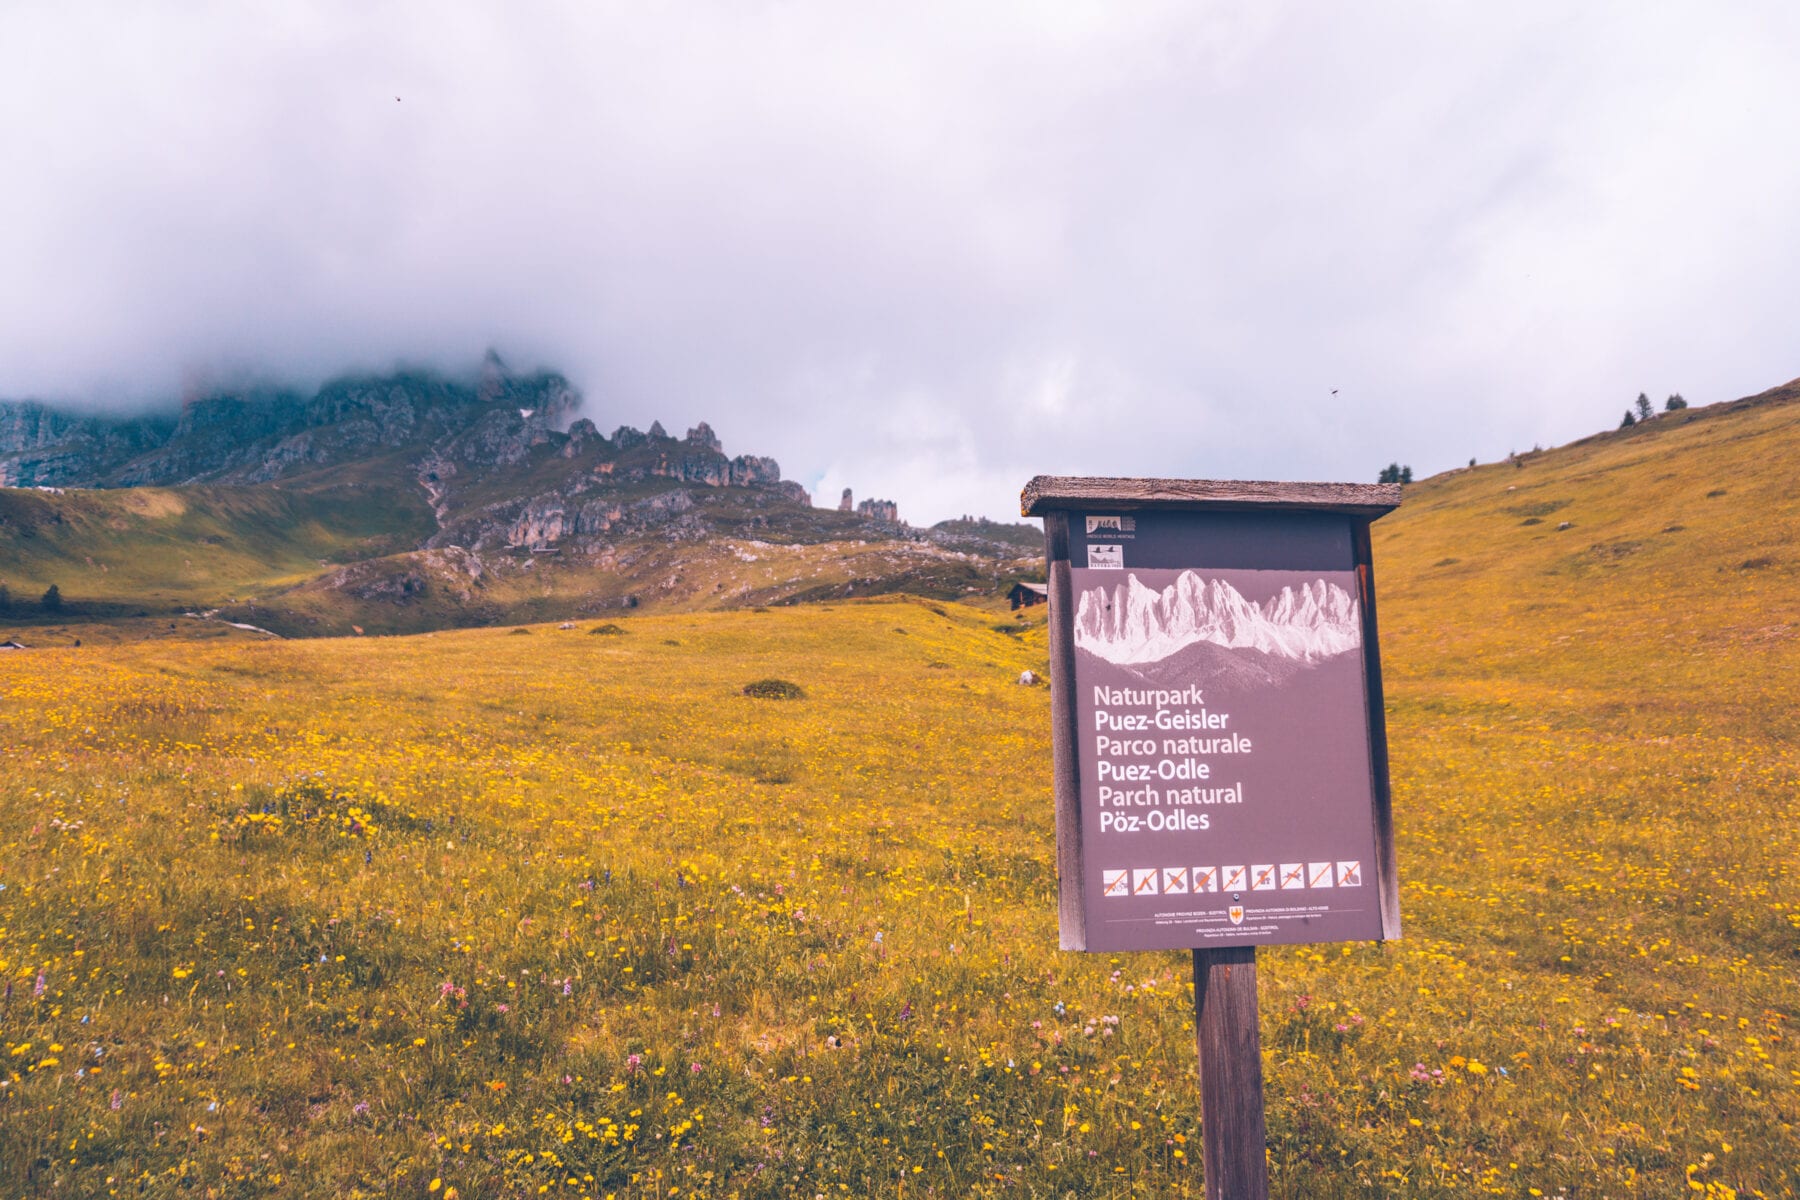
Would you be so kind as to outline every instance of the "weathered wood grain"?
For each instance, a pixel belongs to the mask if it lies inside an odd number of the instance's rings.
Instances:
[[[1075,653],[1068,513],[1055,510],[1045,516],[1048,604],[1047,630],[1049,645],[1052,728],[1053,773],[1059,895],[1059,941],[1063,950],[1085,950],[1084,867],[1082,849],[1082,822],[1078,752],[1079,727],[1075,694]]]
[[[1193,951],[1196,1026],[1202,1094],[1203,1163],[1204,1192],[1208,1200],[1266,1200],[1268,1195],[1262,1066],[1259,1029],[1255,947],[1214,948]]]
[[[1358,581],[1364,654],[1367,718],[1370,740],[1371,788],[1375,829],[1376,883],[1381,913],[1381,939],[1394,940],[1401,936],[1400,906],[1382,676],[1376,615],[1376,592],[1373,573],[1370,522],[1360,520],[1352,525],[1352,545]]]
[[[1382,484],[1037,476],[1026,485],[1021,496],[1022,516],[1042,516],[1053,510],[1112,505],[1136,508],[1172,507],[1298,509],[1337,512],[1374,519],[1401,504],[1401,485]]]

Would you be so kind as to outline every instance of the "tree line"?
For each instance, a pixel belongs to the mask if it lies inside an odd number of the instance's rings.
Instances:
[[[52,613],[60,613],[65,606],[59,586],[52,583],[36,602],[36,607],[45,612]],[[25,608],[29,601],[15,601],[10,589],[5,583],[0,582],[0,612],[8,612]]]
[[[1646,393],[1640,392],[1632,405],[1625,410],[1619,428],[1628,428],[1653,419],[1658,415],[1654,405]],[[1381,469],[1377,477],[1377,483],[1409,484],[1413,482],[1413,468],[1394,462]],[[1690,405],[1679,392],[1668,395],[1661,412],[1670,413],[1684,409]],[[1515,454],[1508,457],[1518,465],[1523,465]],[[1478,464],[1472,457],[1469,462],[1471,469]]]
[[[1657,415],[1652,402],[1645,393],[1640,392],[1632,406],[1626,409],[1619,427],[1627,428],[1652,419]],[[1662,412],[1668,413],[1687,408],[1688,404],[1679,392],[1667,396]]]

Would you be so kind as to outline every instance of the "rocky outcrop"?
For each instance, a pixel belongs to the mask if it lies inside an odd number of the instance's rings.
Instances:
[[[460,460],[487,466],[519,463],[531,449],[561,435],[558,430],[581,396],[562,376],[543,372],[520,376],[508,374],[494,356],[473,385],[418,372],[340,378],[326,384],[310,397],[278,390],[221,391],[199,395],[184,403],[178,414],[120,418],[79,416],[34,403],[0,403],[0,481],[16,485],[134,486],[210,482],[257,483],[411,447],[431,446]]]
[[[512,548],[547,548],[571,538],[594,538],[623,531],[645,532],[663,527],[672,519],[693,512],[696,507],[692,494],[677,488],[628,503],[613,497],[597,497],[576,504],[558,494],[541,496],[529,501],[506,529],[506,545]]]
[[[320,586],[345,593],[358,599],[405,606],[421,599],[440,589],[458,602],[467,602],[485,582],[487,571],[478,557],[462,548],[450,547],[411,553],[352,564],[331,573],[318,582]]]
[[[715,487],[746,487],[776,484],[780,482],[780,466],[774,459],[760,456],[741,456],[729,459],[716,450],[691,450],[684,446],[682,452],[673,451],[660,455],[646,471],[649,476],[673,479]]]
[[[854,512],[853,493],[851,488],[847,487],[843,489],[838,506],[838,511],[845,513]]]
[[[174,421],[166,416],[133,419],[71,414],[38,402],[0,402],[0,486],[78,486],[91,483],[95,473],[111,470],[130,459],[164,443],[173,431]]]
[[[780,466],[773,458],[756,456],[739,456],[731,460],[729,481],[732,486],[752,486],[778,483],[781,477]]]
[[[129,486],[213,482],[259,484],[330,469],[392,452],[410,454],[414,472],[438,509],[456,505],[457,495],[483,476],[524,470],[548,448],[565,459],[582,459],[593,476],[621,484],[656,477],[712,487],[778,487],[781,469],[773,459],[749,455],[727,458],[711,425],[700,421],[678,442],[656,422],[647,434],[621,425],[610,441],[585,417],[561,427],[582,399],[566,379],[553,373],[515,374],[491,351],[472,384],[414,371],[385,376],[348,376],[328,382],[310,396],[268,390],[198,395],[174,417],[108,418],[74,415],[37,403],[0,404],[0,483],[18,486]],[[797,489],[781,488],[780,495],[795,499]]]
[[[579,510],[574,532],[583,536],[595,536],[609,533],[623,517],[624,509],[619,502],[609,499],[596,499],[585,502]]]
[[[692,456],[662,456],[649,469],[649,475],[718,487],[730,486],[731,481],[731,464],[720,455]]]
[[[0,405],[0,479],[14,483],[111,487],[126,483],[207,484],[134,499],[0,490],[0,540],[28,537],[75,562],[77,536],[91,533],[110,548],[113,529],[88,519],[107,508],[232,514],[244,554],[270,557],[252,602],[213,596],[185,570],[169,591],[195,595],[233,620],[290,635],[410,632],[541,616],[553,606],[583,612],[644,602],[680,606],[746,605],[897,589],[966,596],[1019,573],[1013,548],[974,531],[932,533],[904,526],[892,501],[819,509],[772,457],[732,454],[709,423],[697,422],[677,439],[658,422],[646,433],[621,424],[610,439],[576,410],[581,398],[560,375],[514,373],[492,355],[478,371],[458,380],[417,372],[338,378],[310,393],[215,390],[159,417],[97,418],[37,405]],[[223,542],[204,521],[167,522],[172,536]]]
[[[508,545],[516,547],[534,547],[545,546],[560,540],[574,530],[568,508],[561,496],[540,497],[531,501],[510,528],[507,535]]]
[[[966,515],[961,518],[940,522],[926,530],[924,536],[937,545],[987,556],[1035,555],[1043,553],[1043,530],[1035,524],[1003,523]]]
[[[172,485],[200,481],[255,467],[273,445],[305,428],[305,406],[301,398],[289,393],[254,392],[245,394],[203,396],[184,403],[172,435],[162,445],[122,466],[109,482],[121,486]]]
[[[857,514],[871,521],[895,525],[901,524],[898,512],[897,503],[890,500],[868,499],[859,503],[856,508]]]
[[[565,458],[575,458],[605,445],[606,441],[599,433],[592,421],[586,418],[580,418],[572,423],[568,431],[568,440],[562,448],[561,456]]]
[[[277,479],[303,465],[325,461],[326,457],[323,448],[317,444],[313,435],[309,430],[283,439],[261,456],[261,461],[248,469],[243,476],[243,483],[262,483]]]
[[[458,381],[420,372],[336,378],[309,395],[271,390],[203,394],[187,402],[176,416],[111,420],[74,416],[40,405],[0,405],[0,482],[87,486],[204,483],[357,490],[399,477],[424,491],[438,526],[423,547],[487,553],[510,546],[601,553],[604,541],[650,534],[674,540],[736,534],[812,520],[806,489],[783,478],[773,457],[728,454],[710,424],[699,421],[678,440],[655,422],[646,433],[622,424],[608,440],[588,418],[571,419],[582,398],[565,379],[553,373],[515,374],[490,353],[475,378]],[[387,594],[412,595],[403,572],[378,585]]]
[[[533,448],[551,441],[553,434],[545,418],[533,409],[528,416],[522,416],[511,409],[495,409],[484,413],[470,428],[451,439],[444,451],[447,456],[463,463],[490,468],[515,466],[523,462]]]
[[[14,402],[0,405],[0,454],[9,454],[27,450],[40,450],[67,440],[81,424],[80,420],[35,402]]]

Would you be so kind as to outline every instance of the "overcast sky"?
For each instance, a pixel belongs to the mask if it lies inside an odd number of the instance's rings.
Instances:
[[[516,364],[554,366],[575,380],[597,425],[712,422],[731,452],[771,453],[825,504],[842,488],[895,499],[915,522],[968,512],[1012,519],[1024,480],[1041,473],[1366,480],[1395,458],[1423,474],[1612,426],[1639,390],[1707,404],[1800,376],[1800,5],[1643,4],[865,3],[826,3],[204,5],[6,3],[0,11],[0,397],[170,403],[195,381],[249,373],[296,382],[406,361],[467,370],[490,344]]]

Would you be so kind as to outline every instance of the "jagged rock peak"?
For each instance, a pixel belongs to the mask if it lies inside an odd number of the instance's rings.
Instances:
[[[620,425],[613,434],[611,440],[618,449],[624,450],[643,445],[647,440],[646,435],[641,431],[633,427]]]
[[[846,513],[854,512],[853,492],[851,488],[845,487],[842,492],[838,507],[838,511]]]
[[[568,428],[568,440],[563,447],[561,454],[564,458],[575,458],[593,445],[604,441],[593,422],[586,418],[578,418]]]
[[[35,407],[0,403],[0,481],[64,486],[176,485],[194,482],[265,483],[290,473],[319,470],[407,446],[440,458],[495,464],[518,462],[531,447],[563,436],[557,432],[583,401],[579,392],[560,374],[544,371],[515,375],[490,351],[476,381],[441,376],[427,369],[399,369],[383,374],[347,374],[328,380],[311,394],[265,385],[193,391],[177,410],[134,416],[51,415]]]
[[[672,440],[666,432],[660,421],[654,421],[648,432],[648,437],[653,440]]]
[[[891,500],[873,499],[866,499],[857,504],[856,509],[857,514],[869,520],[897,525],[902,523],[898,513],[897,503]]]
[[[709,449],[715,452],[722,453],[722,444],[707,422],[703,421],[696,426],[688,430],[685,439],[689,444]]]
[[[477,394],[482,403],[493,403],[504,394],[509,371],[496,350],[490,347],[485,352],[479,374],[477,385]]]

